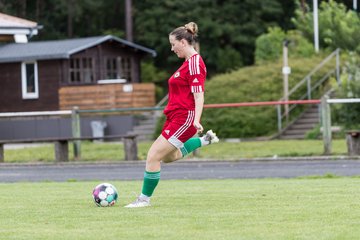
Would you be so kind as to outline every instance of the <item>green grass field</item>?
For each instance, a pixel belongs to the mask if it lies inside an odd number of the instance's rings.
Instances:
[[[221,142],[218,144],[202,148],[198,157],[202,159],[218,159],[216,160],[229,159],[254,158],[259,157],[272,157],[275,155],[280,157],[285,156],[319,156],[323,154],[323,144],[322,140],[274,140],[270,141],[264,141],[242,142],[237,143]],[[120,161],[124,159],[123,145],[119,143],[100,143],[82,142],[82,161],[99,161],[103,160],[110,161]],[[5,150],[5,162],[49,162],[54,161],[54,148],[52,144],[35,148],[17,149],[9,149]],[[333,140],[333,155],[346,155],[347,152],[345,140]],[[140,142],[138,145],[138,153],[140,159],[144,160],[152,142]],[[73,158],[72,145],[70,145],[70,157]]]
[[[263,239],[267,240],[296,239],[359,239],[360,233],[360,178],[338,178],[331,176],[326,178],[229,180],[173,180],[161,181],[152,200],[153,207],[140,209],[127,209],[122,207],[133,199],[141,186],[141,181],[112,181],[119,191],[120,197],[116,205],[109,208],[96,207],[92,201],[91,190],[100,182],[64,182],[20,183],[0,184],[0,238],[5,240],[20,239],[54,240],[61,239],[91,240],[108,239],[154,239],[158,240],[201,239]]]

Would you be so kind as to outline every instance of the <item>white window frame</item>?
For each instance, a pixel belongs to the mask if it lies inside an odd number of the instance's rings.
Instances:
[[[39,98],[39,94],[38,75],[38,70],[37,63],[36,61],[32,61],[30,62],[22,62],[21,67],[22,88],[22,98],[25,99],[37,99]],[[34,64],[34,76],[35,92],[31,93],[27,92],[27,81],[26,64]]]

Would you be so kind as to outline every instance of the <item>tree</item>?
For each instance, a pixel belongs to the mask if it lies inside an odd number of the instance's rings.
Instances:
[[[335,2],[334,0],[330,0],[327,2],[324,1],[320,4],[318,17],[319,21],[319,32],[320,46],[324,48],[329,48],[332,50],[340,48],[353,51],[355,50],[360,51],[359,41],[360,37],[360,19],[356,12],[347,9],[344,4]],[[313,41],[313,13],[308,10],[305,14],[297,9],[296,15],[293,21],[297,29],[299,29],[309,41]]]
[[[168,34],[176,27],[181,26],[191,21],[196,22],[199,26],[199,34],[201,53],[205,60],[210,74],[229,71],[245,65],[249,65],[254,62],[255,38],[265,32],[268,27],[282,24],[289,27],[290,12],[295,8],[294,2],[286,3],[287,10],[285,11],[280,1],[274,0],[265,1],[257,0],[246,0],[242,1],[232,0],[225,1],[199,0],[195,2],[192,0],[170,0],[158,1],[145,0],[134,2],[136,10],[135,13],[135,39],[144,44],[153,47],[157,50],[159,56],[156,60],[156,66],[173,72],[179,61],[170,51],[170,47],[168,41]]]
[[[288,47],[289,51],[289,57],[309,57],[314,54],[314,50],[313,46],[307,39],[303,37],[300,31],[296,30],[290,30],[286,32],[282,30],[278,27],[269,28],[268,33],[259,36],[256,41],[256,47],[255,56],[256,64],[260,64],[268,61],[272,61],[277,60],[282,57],[283,51],[283,43],[285,39],[289,41]]]

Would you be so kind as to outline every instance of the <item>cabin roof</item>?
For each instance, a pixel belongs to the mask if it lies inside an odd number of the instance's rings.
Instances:
[[[140,51],[153,56],[154,58],[156,55],[156,51],[151,49],[125,40],[111,35],[105,36],[99,36],[83,38],[62,40],[41,41],[37,41],[25,43],[11,43],[0,45],[0,63],[11,62],[29,61],[40,60],[63,59],[69,59],[71,55],[92,47],[98,45],[107,41],[114,41],[122,45],[127,47],[132,48],[136,51]]]
[[[31,21],[16,17],[1,13],[0,14],[0,28],[33,28],[37,27],[37,23],[32,21]]]

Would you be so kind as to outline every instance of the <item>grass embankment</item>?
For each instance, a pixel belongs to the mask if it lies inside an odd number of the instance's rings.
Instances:
[[[218,144],[208,146],[200,149],[198,158],[203,159],[213,159],[217,160],[228,159],[236,159],[249,158],[266,157],[303,156],[319,156],[323,154],[323,142],[320,140],[287,140],[285,141],[277,140],[271,141],[241,142],[238,143],[222,142]],[[82,147],[82,161],[122,161],[124,157],[123,147],[121,143],[99,143],[83,142]],[[5,162],[49,162],[54,161],[54,150],[53,145],[46,145],[41,147],[20,149],[5,149]],[[344,140],[333,140],[332,144],[334,155],[347,155],[346,144]],[[140,142],[138,145],[138,155],[141,160],[145,160],[147,152],[152,142]],[[72,145],[69,146],[70,154],[70,158],[73,158]]]

